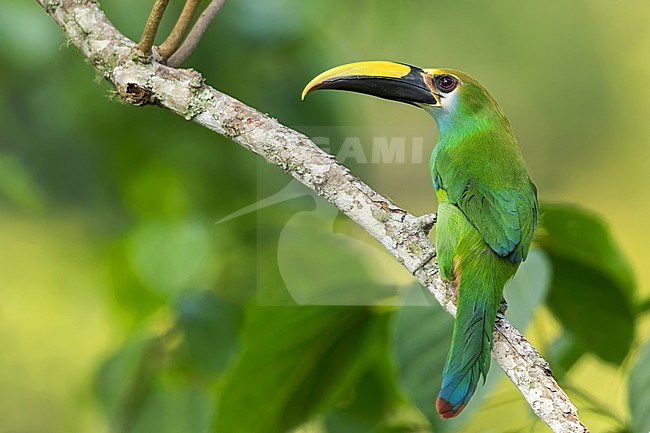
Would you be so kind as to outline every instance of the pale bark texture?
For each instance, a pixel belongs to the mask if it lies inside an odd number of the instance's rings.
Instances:
[[[69,40],[101,75],[113,85],[123,100],[136,105],[154,104],[221,134],[279,167],[335,206],[368,232],[432,293],[446,311],[455,315],[455,296],[453,288],[441,280],[435,257],[435,249],[423,227],[431,223],[430,218],[420,219],[401,209],[353,175],[331,155],[318,148],[309,138],[281,124],[274,119],[206,85],[201,74],[191,69],[177,69],[143,58],[137,51],[136,43],[125,37],[114,27],[94,1],[52,0],[36,0],[65,32]],[[493,336],[492,356],[524,396],[537,416],[555,433],[584,433],[588,431],[579,419],[576,408],[556,382],[547,363],[527,340],[503,315],[499,313]]]

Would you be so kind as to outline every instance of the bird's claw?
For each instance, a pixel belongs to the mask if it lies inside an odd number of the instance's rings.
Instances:
[[[500,306],[498,312],[502,314],[504,316],[508,308],[508,304],[505,298],[503,296],[501,299]]]

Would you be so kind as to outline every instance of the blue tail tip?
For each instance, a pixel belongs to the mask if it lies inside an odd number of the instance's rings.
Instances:
[[[442,398],[438,397],[436,400],[436,409],[438,413],[442,419],[447,419],[452,418],[458,415],[464,408],[466,404],[460,404],[455,410],[451,403],[446,400]]]

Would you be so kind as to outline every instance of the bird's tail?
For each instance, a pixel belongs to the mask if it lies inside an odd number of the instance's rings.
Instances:
[[[457,270],[458,296],[456,320],[454,326],[451,346],[443,372],[442,386],[436,401],[436,409],[443,419],[456,417],[464,408],[476,390],[480,377],[483,376],[484,382],[490,366],[490,349],[494,324],[501,299],[503,286],[512,273],[505,259],[497,256],[491,251],[483,251],[482,253],[458,263]]]

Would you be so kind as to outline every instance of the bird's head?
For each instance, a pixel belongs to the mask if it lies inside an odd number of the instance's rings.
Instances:
[[[405,64],[385,61],[367,61],[347,64],[330,69],[315,77],[303,90],[302,98],[313,91],[324,89],[344,90],[366,94],[390,100],[402,102],[423,108],[433,116],[441,129],[473,119],[480,119],[488,116],[506,119],[497,103],[478,81],[464,72],[452,69],[440,68],[423,69]]]

